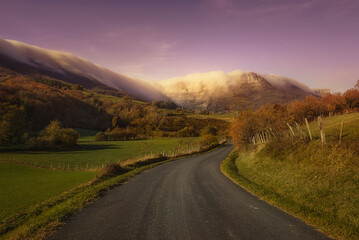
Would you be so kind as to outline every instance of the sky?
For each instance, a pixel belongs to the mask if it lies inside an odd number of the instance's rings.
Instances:
[[[134,0],[0,0],[0,37],[19,41],[46,48],[69,52],[120,73],[133,77],[150,80],[160,80],[198,72],[219,71],[229,72],[235,70],[252,71],[265,74],[273,73],[289,77],[304,83],[313,88],[329,88],[333,91],[343,91],[352,87],[359,78],[359,0]]]

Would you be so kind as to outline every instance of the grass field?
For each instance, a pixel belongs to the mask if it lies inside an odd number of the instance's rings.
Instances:
[[[242,150],[237,153],[235,151],[222,165],[222,170],[235,181],[266,200],[318,227],[323,231],[341,239],[359,239],[359,140],[358,136],[359,114],[350,114],[324,119],[328,144],[324,145],[319,142],[318,124],[314,122],[310,124],[315,139],[308,143],[302,143],[287,147],[275,142],[265,145],[260,145],[255,148]],[[342,120],[344,120],[344,133],[343,144],[339,144],[339,127]]]
[[[164,138],[147,140],[131,141],[106,141],[98,142],[94,141],[95,131],[80,129],[76,129],[81,135],[79,142],[79,148],[74,150],[66,151],[0,151],[0,219],[17,213],[36,204],[47,200],[83,183],[90,181],[97,175],[100,168],[107,163],[112,162],[119,162],[144,156],[161,152],[168,154],[174,151],[187,149],[198,143],[198,138]]]
[[[327,137],[326,137],[328,141],[334,141],[338,140],[339,136],[341,122],[344,121],[343,134],[343,140],[348,141],[359,140],[359,113],[350,113],[352,114],[347,114],[331,117],[327,117],[323,119],[325,132]],[[309,124],[312,132],[313,138],[318,139],[320,138],[320,134],[317,120]],[[304,125],[302,130],[306,131],[306,127]]]
[[[123,101],[123,98],[121,97],[114,96],[92,92],[84,91],[83,93],[93,96],[100,100],[107,100],[111,101],[115,103],[119,103]],[[132,100],[133,102],[141,104],[147,104],[147,102],[138,100]]]
[[[235,113],[218,114],[212,114],[212,113],[207,115],[203,114],[198,114],[196,113],[190,114],[188,115],[194,118],[201,119],[206,119],[210,118],[214,119],[223,120],[228,122],[232,122],[237,115],[237,113],[233,112]]]
[[[85,170],[101,168],[103,164],[111,162],[119,162],[131,158],[137,158],[152,154],[167,152],[167,154],[177,150],[189,148],[198,142],[198,138],[163,138],[146,140],[130,141],[90,141],[94,137],[87,135],[80,138],[78,149],[67,151],[12,151],[0,152],[0,161],[11,163],[18,163],[23,165],[65,170]]]
[[[94,178],[97,173],[95,172],[77,172],[59,171],[42,169],[16,165],[14,164],[0,163],[0,219],[2,219],[17,212],[25,209],[33,205],[51,198]]]

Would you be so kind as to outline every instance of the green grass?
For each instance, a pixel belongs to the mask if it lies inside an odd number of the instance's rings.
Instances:
[[[90,135],[86,135],[80,138],[79,149],[63,151],[8,151],[0,152],[0,162],[17,163],[24,165],[46,168],[52,168],[64,170],[70,169],[71,170],[85,170],[101,168],[103,164],[111,162],[119,162],[131,158],[139,158],[151,154],[151,152],[154,154],[163,152],[170,153],[176,150],[188,148],[192,145],[198,143],[198,138],[162,138],[146,140],[130,141],[90,141],[92,137]]]
[[[0,239],[22,239],[43,239],[63,225],[70,215],[75,213],[82,209],[85,206],[101,196],[104,191],[111,189],[111,188],[124,182],[128,179],[140,173],[145,170],[156,166],[160,164],[179,159],[177,158],[169,158],[160,162],[151,163],[151,159],[149,159],[148,164],[144,166],[136,168],[124,174],[110,178],[101,178],[86,184],[80,186],[53,198],[12,217],[7,218],[6,222],[0,222]],[[213,147],[206,150],[204,148],[203,151],[213,150]]]
[[[229,122],[233,122],[233,121],[237,115],[237,113],[233,112],[235,113],[231,112],[233,113],[228,113],[222,114],[212,113],[207,115],[203,114],[198,114],[196,113],[190,114],[188,115],[194,118],[201,119],[207,119],[211,118],[214,119],[223,120]]]
[[[359,148],[357,132],[359,121],[359,114],[348,114],[324,119],[328,144],[323,146],[320,142],[317,123],[311,123],[311,127],[314,133],[315,139],[309,143],[274,142],[242,150],[238,152],[233,152],[221,166],[223,172],[234,181],[273,204],[303,219],[308,223],[318,227],[324,232],[341,239],[359,239]],[[345,136],[342,144],[338,144],[339,125],[343,118],[345,122],[344,129]]]
[[[341,122],[344,120],[343,139],[348,141],[359,140],[359,113],[350,113],[352,114],[347,114],[331,117],[327,117],[323,119],[325,132],[327,140],[332,141],[338,140],[339,136]],[[314,121],[309,124],[311,129],[312,133],[314,139],[319,139],[320,135],[318,123],[317,121]],[[306,127],[302,126],[303,130],[307,132]]]
[[[82,93],[93,96],[100,100],[106,100],[111,101],[115,103],[119,103],[123,101],[123,98],[121,97],[114,96],[110,95],[102,94],[94,92],[91,92],[85,91]],[[133,100],[135,99],[131,100],[136,103],[143,104],[148,104],[147,102],[139,100]]]
[[[0,163],[0,174],[1,178],[0,185],[0,219],[4,218],[38,203],[51,198],[71,189],[94,178],[97,172],[70,172],[49,170],[34,168],[5,163]]]
[[[79,142],[94,141],[95,141],[95,136],[98,132],[99,131],[84,129],[78,128],[74,129],[80,134],[80,136],[78,140]]]
[[[143,157],[152,153],[166,152],[168,154],[176,150],[187,149],[198,143],[198,138],[164,138],[147,140],[129,141],[97,142],[93,140],[96,131],[81,129],[76,129],[81,135],[78,149],[67,151],[0,151],[0,219],[14,214],[69,190],[78,185],[89,181],[94,178],[100,168],[107,163],[112,162],[118,162]]]

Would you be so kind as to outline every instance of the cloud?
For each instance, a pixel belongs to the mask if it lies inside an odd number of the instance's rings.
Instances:
[[[142,98],[149,100],[153,100],[166,99],[166,97],[159,91],[154,83],[142,80],[132,78],[116,73],[82,58],[77,57],[69,53],[46,49],[12,40],[7,40],[0,38],[0,53],[1,53],[16,60],[33,66],[37,68],[59,72],[65,76],[67,72],[81,75],[86,77],[95,79],[100,82],[110,87],[121,90]]]
[[[307,92],[313,93],[308,86],[292,79],[274,74],[259,74],[237,70],[226,73],[222,71],[216,71],[197,73],[193,73],[185,76],[173,78],[157,82],[162,87],[162,91],[174,101],[178,104],[181,105],[189,101],[201,102],[203,103],[214,97],[230,96],[232,94],[232,90],[243,86],[240,84],[261,84],[255,76],[260,76],[266,80],[270,84],[278,89],[286,91],[290,89],[294,86]]]
[[[318,8],[322,11],[335,14],[342,14],[352,12],[359,9],[359,2],[355,0],[344,0],[340,1],[336,0],[305,0],[301,1],[295,0],[269,0],[243,1],[221,0],[205,0],[206,5],[213,8],[215,11],[219,11],[228,14],[244,16],[256,16],[271,14],[283,13],[297,11],[306,11],[310,10],[314,8]]]

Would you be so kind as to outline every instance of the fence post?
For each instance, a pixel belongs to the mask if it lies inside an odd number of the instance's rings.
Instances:
[[[305,122],[307,127],[310,139],[311,140],[312,140],[312,136],[311,132],[307,118],[305,118]]]
[[[343,132],[344,120],[342,120],[340,128],[340,137],[339,142],[342,143]]]
[[[289,128],[293,136],[295,135],[295,134],[291,126],[289,126],[291,125],[287,123],[287,125]]]
[[[321,140],[322,144],[326,144],[326,140],[325,135],[324,126],[322,117],[318,117],[318,123],[320,131]]]

